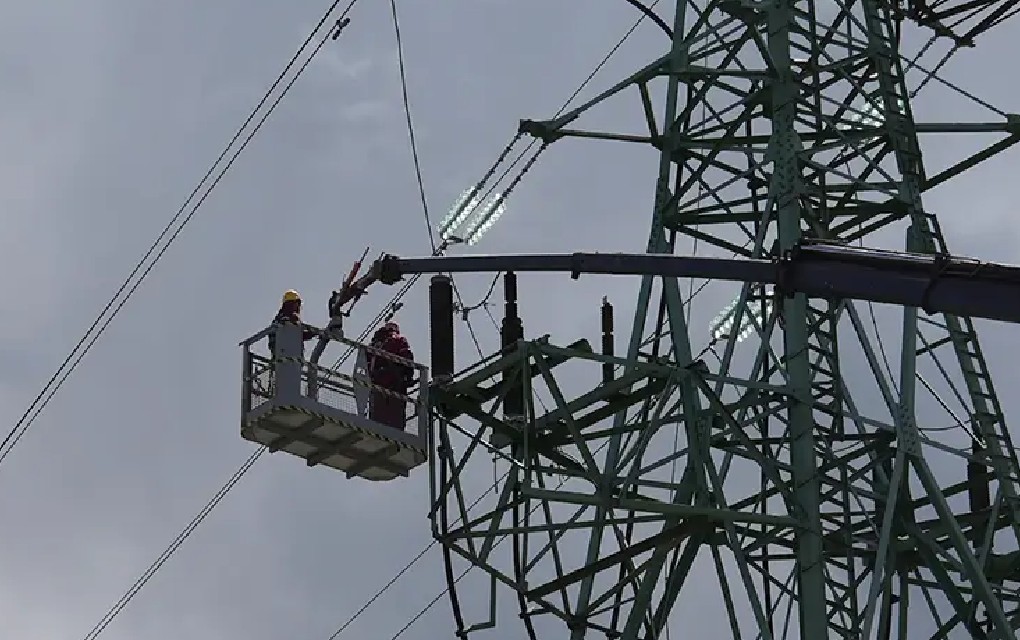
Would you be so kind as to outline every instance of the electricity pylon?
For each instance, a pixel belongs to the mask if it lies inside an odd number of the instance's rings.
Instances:
[[[895,309],[897,350],[881,340],[859,303],[838,299],[816,300],[748,283],[723,315],[700,325],[691,319],[692,293],[676,279],[643,277],[625,353],[613,356],[611,325],[606,321],[601,350],[584,340],[558,346],[550,337],[528,340],[518,317],[515,280],[509,276],[502,350],[434,390],[433,526],[446,554],[455,617],[461,633],[484,629],[497,621],[467,619],[457,571],[460,562],[489,572],[494,590],[514,594],[530,637],[661,638],[679,597],[718,599],[721,620],[685,618],[683,631],[713,638],[908,638],[956,636],[1011,638],[1020,610],[1020,516],[1018,462],[973,324],[967,317],[929,316],[915,308]],[[685,236],[705,249],[749,257],[779,257],[807,236],[877,247],[893,236],[910,252],[947,253],[937,219],[922,206],[923,193],[1020,139],[1019,119],[970,126],[914,123],[898,45],[901,9],[879,0],[779,1],[710,0],[678,4],[672,23],[659,23],[670,44],[667,53],[578,108],[550,121],[524,121],[521,130],[548,144],[570,136],[647,144],[659,151],[659,167],[646,251],[677,253]],[[932,177],[924,171],[917,133],[1001,131],[1004,140]],[[623,95],[645,114],[647,134],[583,131],[585,113]],[[505,471],[492,500],[467,509],[482,484],[472,468],[494,458]]]

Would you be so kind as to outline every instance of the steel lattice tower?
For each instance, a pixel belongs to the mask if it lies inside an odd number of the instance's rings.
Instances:
[[[487,627],[461,614],[467,593],[457,587],[459,562],[486,570],[503,593],[515,594],[529,636],[664,638],[667,619],[679,596],[711,589],[720,595],[732,638],[826,638],[1013,637],[1020,610],[1020,519],[1016,457],[972,321],[897,309],[899,350],[877,343],[857,302],[778,295],[752,283],[742,287],[725,326],[709,335],[689,319],[690,294],[675,279],[643,277],[625,353],[615,357],[583,340],[560,346],[548,338],[522,339],[512,290],[503,327],[505,349],[434,389],[433,526],[446,554],[455,617],[462,632]],[[910,252],[947,253],[936,218],[921,203],[924,192],[1020,138],[1017,118],[971,128],[1002,133],[1005,141],[932,177],[925,173],[916,133],[963,131],[962,125],[915,124],[899,52],[899,20],[917,7],[895,7],[879,0],[799,1],[710,0],[701,4],[679,3],[672,24],[660,24],[671,43],[667,53],[577,109],[551,121],[522,123],[522,131],[550,143],[569,136],[652,144],[661,158],[646,251],[672,254],[685,236],[724,253],[750,257],[779,257],[806,236],[876,247],[893,233]],[[584,131],[584,113],[625,91],[648,119],[645,135]],[[494,451],[506,471],[494,499],[468,511],[480,488],[471,463],[490,461]],[[925,423],[949,416],[956,438],[930,436]],[[710,584],[691,575],[697,562],[719,578]],[[938,374],[946,380],[938,391],[958,403],[951,408],[932,387]],[[700,635],[698,621],[687,621],[684,630]]]

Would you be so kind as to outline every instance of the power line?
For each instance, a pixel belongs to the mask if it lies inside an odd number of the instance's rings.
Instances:
[[[184,529],[143,573],[127,591],[107,612],[85,636],[83,640],[95,640],[165,563],[180,547],[209,514],[266,451],[264,447],[253,453],[234,473]]]
[[[399,290],[381,310],[360,336],[357,342],[363,342],[375,325],[383,320],[391,311],[395,311],[401,300],[420,279],[423,274],[415,274],[407,280]],[[475,192],[479,191],[491,178],[506,159],[520,138],[520,133],[507,144],[487,171],[474,187]],[[354,353],[356,347],[350,347],[330,367],[331,371],[336,372],[341,365]],[[448,248],[448,244],[444,242],[432,251],[432,256],[442,256]],[[429,227],[431,233],[431,225]]]
[[[427,545],[392,578],[381,588],[361,607],[345,621],[328,640],[335,640],[377,600],[428,553],[432,549],[439,543],[435,539]],[[476,506],[486,497],[498,488],[498,483],[506,478],[509,473],[508,470],[499,480],[494,483],[467,507],[468,512]],[[457,523],[463,520],[458,518]]]
[[[557,110],[554,117],[561,115],[633,34],[647,16],[643,15],[636,20]],[[420,193],[429,233],[433,248],[432,256],[443,255],[448,247],[444,244],[436,247],[432,237],[432,229],[423,185],[411,122],[409,101],[405,101],[405,112],[408,122],[413,156],[415,161]],[[407,293],[420,279],[422,274],[414,274],[401,288],[383,308],[366,330],[360,336],[358,342],[363,341],[377,323],[399,303]],[[513,137],[474,188],[477,193],[491,179],[521,138],[519,133]],[[501,182],[523,159],[526,154],[538,141],[532,141],[526,147],[500,175],[494,184]],[[351,347],[330,367],[335,372],[352,354],[356,348]],[[398,24],[394,18],[398,41],[398,60],[402,61],[403,57]],[[402,88],[406,99],[406,78],[401,61]],[[655,0],[648,6],[649,10],[654,9],[662,0]],[[493,185],[486,194],[486,198],[495,188]],[[529,166],[534,161],[534,157],[528,162]]]
[[[495,290],[497,284],[502,273],[497,273],[493,278],[488,288],[486,293],[479,302],[473,305],[463,306],[460,310],[466,317],[470,312],[487,306]]]
[[[88,351],[189,221],[279,103],[328,40],[324,37],[285,87],[205,193],[132,288],[64,375],[17,435],[14,435],[25,420],[24,416],[4,442],[14,441],[0,459],[2,461]],[[84,640],[95,640],[179,548],[220,502],[268,449],[263,446],[258,449],[243,463],[183,530],[144,572],[86,635]],[[308,45],[340,4],[335,0],[281,73],[191,194],[123,284],[50,382],[26,413],[29,414],[52,383],[86,340],[150,256],[156,249],[249,124],[255,117]],[[434,243],[414,136],[401,52],[401,80],[408,126],[415,166],[424,213],[434,253],[439,253]],[[418,281],[416,277],[404,286],[366,329],[360,340],[364,338],[396,302]],[[345,18],[357,0],[351,0],[337,21],[337,29],[343,28]],[[401,48],[399,28],[394,5],[393,14],[399,49]],[[429,547],[408,565],[407,570],[428,551]],[[397,574],[379,595],[404,574]],[[361,610],[371,605],[375,600],[370,600]]]
[[[260,447],[239,467],[190,522],[86,635],[84,640],[95,640],[179,548],[266,451],[266,447]],[[232,165],[296,81],[328,40],[337,38],[338,30],[346,26],[345,18],[357,0],[351,0],[337,21],[336,29],[324,37],[286,85],[208,189],[153,261],[117,307],[113,314],[101,328],[99,334],[86,346],[86,352],[91,346],[159,259]],[[223,153],[207,174],[211,175],[216,166],[260,109],[307,46],[334,12],[339,4],[339,0],[334,0],[319,22],[249,117]],[[80,362],[82,356],[78,357],[68,373]],[[190,201],[201,187],[201,182],[193,194]],[[52,392],[42,406],[52,397]],[[66,379],[66,373],[61,382]]]
[[[86,635],[85,640],[94,640],[125,607],[130,601],[164,564],[176,550],[180,548],[186,540],[197,527],[209,514],[267,450],[265,447],[261,447],[252,454],[220,489],[183,531],[178,535],[164,551],[110,610],[103,617],[97,625]],[[404,575],[430,550],[436,545],[436,541],[431,542],[381,589],[331,636],[330,640],[334,640],[370,606]],[[359,342],[364,340],[371,331],[420,279],[421,275],[419,274],[413,277],[401,287],[388,304],[381,310],[372,323],[370,323],[360,337]],[[299,70],[296,75],[285,88],[283,94],[274,102],[269,111],[260,121],[255,131],[250,134],[241,149],[242,151],[258,129],[300,75],[323,45],[324,39],[313,52]],[[431,242],[433,242],[431,223],[429,219],[421,174],[417,157],[417,153],[413,148],[415,146],[413,132],[409,130],[418,179],[420,192]],[[610,52],[568,100],[560,110],[561,112],[580,92],[590,81],[598,71],[633,31],[633,27]],[[393,638],[397,638],[418,620],[448,592],[448,588],[436,596],[430,603],[410,620]],[[281,75],[282,78],[298,56],[322,26],[339,3],[335,1],[309,37]],[[480,182],[479,185],[483,184],[488,180],[503,161],[519,138],[519,135],[506,147],[497,160]],[[339,367],[352,353],[354,349],[350,349],[334,363],[333,368]],[[497,486],[495,484],[490,490],[484,493],[469,506],[468,511],[475,506]],[[231,159],[227,166],[214,183],[213,188],[240,153],[239,150]],[[260,107],[279,83],[279,78],[270,89],[266,96],[256,109]],[[341,20],[346,16],[357,0],[352,0],[341,16]],[[433,248],[433,255],[439,255],[446,249],[445,245]],[[460,581],[473,567],[469,567],[455,579],[455,583]],[[409,113],[409,105],[406,100],[406,88],[405,90],[405,106],[407,110],[409,129],[411,128],[411,121]],[[196,206],[196,210],[208,195],[208,191]],[[184,225],[194,214],[194,209],[185,220]],[[246,122],[242,129],[254,118],[254,113]],[[128,298],[138,286],[137,283],[128,294]],[[143,278],[152,269],[151,265],[143,274]],[[171,238],[170,243],[180,232],[180,228]],[[157,261],[166,249],[164,248],[157,256]],[[109,324],[109,320],[101,328],[100,333]],[[240,131],[231,142],[231,144],[240,136]],[[220,157],[222,158],[229,150],[229,146]],[[211,174],[216,165],[214,165],[207,175]],[[196,188],[195,193],[201,188],[201,184]],[[124,303],[117,307],[115,314]],[[80,356],[72,369],[80,360]],[[182,210],[187,206],[187,201]],[[503,475],[504,480],[507,474]],[[89,345],[94,343],[95,339]],[[172,221],[168,228],[172,225]]]
[[[429,551],[437,545],[438,541],[434,540],[426,546],[385,585],[371,597],[369,601],[344,622],[342,626],[327,640],[335,640],[372,604],[390,588],[418,562]],[[406,623],[390,640],[396,640],[431,609],[438,601],[450,591],[449,586],[434,597],[430,602]],[[509,470],[495,480],[492,485],[469,505],[465,509],[468,514],[488,495],[498,490],[499,486],[510,474]],[[454,579],[454,585],[460,582],[474,567],[470,565]],[[562,478],[553,489],[555,490],[562,488],[569,478]],[[493,546],[493,549],[506,540],[509,534],[503,534]],[[596,454],[602,451],[608,445],[608,441],[602,444],[592,452]],[[534,505],[528,513],[533,515],[541,505]],[[463,518],[459,518],[454,521],[455,525],[463,522]]]
[[[412,119],[407,84],[402,40],[397,11],[396,0],[390,0],[391,12],[397,48],[399,72],[404,110],[415,172],[428,235],[431,248],[434,254],[437,249],[425,192],[420,162]]]
[[[433,548],[439,543],[434,539],[425,547],[332,634],[328,640],[335,640],[375,602],[415,565]],[[592,71],[556,112],[556,116],[562,114],[570,104],[584,89],[630,37],[647,16],[642,15],[624,34],[621,38],[605,55]],[[427,605],[412,617],[408,621],[390,640],[396,640],[427,613],[441,599],[450,591],[450,585],[435,595]],[[491,177],[509,154],[520,138],[518,133],[504,149],[496,161],[477,184],[475,190],[479,190]],[[380,317],[408,291],[420,278],[422,274],[416,274],[408,280],[387,306],[380,313]],[[497,488],[499,483],[508,476],[509,470],[486,491],[467,507],[468,513],[490,493]],[[534,145],[534,140],[517,157],[498,179],[497,184],[517,165]],[[478,306],[485,308],[485,303],[494,291],[499,275],[497,274],[490,286],[489,291]],[[332,365],[334,370],[340,366],[355,349],[351,348]],[[454,584],[458,583],[475,567],[469,566],[454,579]],[[433,250],[433,255],[440,255],[445,251],[446,245]],[[661,0],[656,0],[649,5],[649,10],[658,5]],[[562,487],[566,480],[559,481],[558,487]],[[496,544],[500,544],[507,536],[503,536]],[[605,443],[597,449],[596,453],[606,446]]]
[[[209,514],[268,449],[262,445],[235,471],[230,480],[220,488],[189,525],[185,528],[121,598],[107,613],[87,636],[83,640],[94,640],[137,593],[179,548],[195,529]],[[389,307],[413,286],[414,282],[408,282],[360,336],[359,343],[364,339],[386,314]],[[427,547],[409,564],[412,565],[432,547]],[[404,572],[400,572],[391,581],[390,585],[402,576]],[[366,608],[373,603],[374,598],[362,608]],[[348,356],[344,355],[338,362],[337,366]]]
[[[322,40],[258,121],[203,194],[175,229],[177,223],[252,121],[253,121],[312,40],[336,9],[341,0],[333,0],[328,10],[278,76],[176,213],[167,224],[77,343],[0,444],[0,465],[4,461],[88,353],[183,230],[261,128],[326,41]],[[352,0],[339,19],[344,19],[356,0]],[[345,26],[338,20],[338,28]]]

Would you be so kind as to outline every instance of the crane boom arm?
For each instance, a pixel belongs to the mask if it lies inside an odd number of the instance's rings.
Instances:
[[[404,258],[385,256],[374,263],[370,272],[357,281],[356,288],[362,292],[375,281],[391,284],[408,275],[432,273],[498,272],[566,272],[576,278],[581,274],[636,275],[687,277],[770,284],[783,294],[802,292],[812,297],[856,299],[920,308],[930,313],[938,312],[1020,323],[1020,267],[951,256],[912,254],[821,243],[805,243],[778,260],[691,257],[663,254],[583,253],[559,254],[455,256]]]

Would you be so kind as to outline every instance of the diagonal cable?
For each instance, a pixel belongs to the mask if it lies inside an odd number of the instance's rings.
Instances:
[[[182,531],[84,637],[84,640],[95,640],[169,559],[267,450],[264,446],[257,450],[242,464]],[[328,33],[320,42],[286,85],[238,149],[188,216],[156,257],[158,259],[195,213],[198,208],[251,140],[303,72],[330,38]],[[334,12],[340,0],[336,0],[332,3],[322,19],[299,50],[295,60]],[[338,28],[345,26],[344,19],[357,0],[352,0],[337,22]],[[258,106],[265,103],[269,95],[279,83],[276,82]],[[128,293],[128,298],[140,284],[140,279]],[[143,278],[154,265],[155,260],[143,274]],[[126,299],[115,310],[115,314],[123,305]],[[111,317],[102,328],[108,327]],[[332,40],[339,33],[334,30]],[[95,342],[95,337],[89,346]]]
[[[428,206],[425,192],[420,161],[409,101],[402,38],[397,11],[396,0],[390,0],[392,23],[394,28],[398,58],[398,63],[403,105],[416,178],[430,244],[433,254],[438,250],[434,235]]]
[[[341,0],[333,0],[329,9],[279,75],[174,216],[170,220],[74,347],[0,444],[0,465],[4,462],[14,448],[88,353],[183,230],[261,128],[322,45],[318,46],[285,87],[220,171],[201,197],[188,211],[189,207],[249,125],[254,120],[314,37],[333,13]],[[357,0],[352,1],[341,18],[343,18]]]
[[[336,640],[373,604],[389,590],[399,579],[405,575],[432,549],[439,543],[436,539],[427,545],[356,611],[330,636],[328,640]],[[557,111],[557,116],[563,112],[594,78],[620,48],[632,35],[645,18],[643,14],[622,36]],[[390,640],[396,640],[438,603],[450,591],[450,586],[435,595],[425,607],[417,612]],[[420,278],[422,274],[416,274],[405,283],[387,306],[382,310],[377,318],[383,317],[388,311]],[[520,137],[515,137],[479,183],[476,189],[480,188],[495,172]],[[499,483],[506,478],[509,472],[505,472],[494,484],[467,507],[468,513],[497,487]],[[510,172],[536,142],[533,141],[504,172],[497,183]],[[336,370],[355,350],[351,348],[335,362],[332,368]],[[469,566],[454,579],[454,584],[458,583],[475,567]],[[440,255],[445,249],[444,245],[433,251],[433,255]],[[662,0],[656,0],[648,6],[653,9]],[[504,540],[505,536],[497,540],[497,545]],[[561,480],[558,486],[562,486],[566,480]]]

